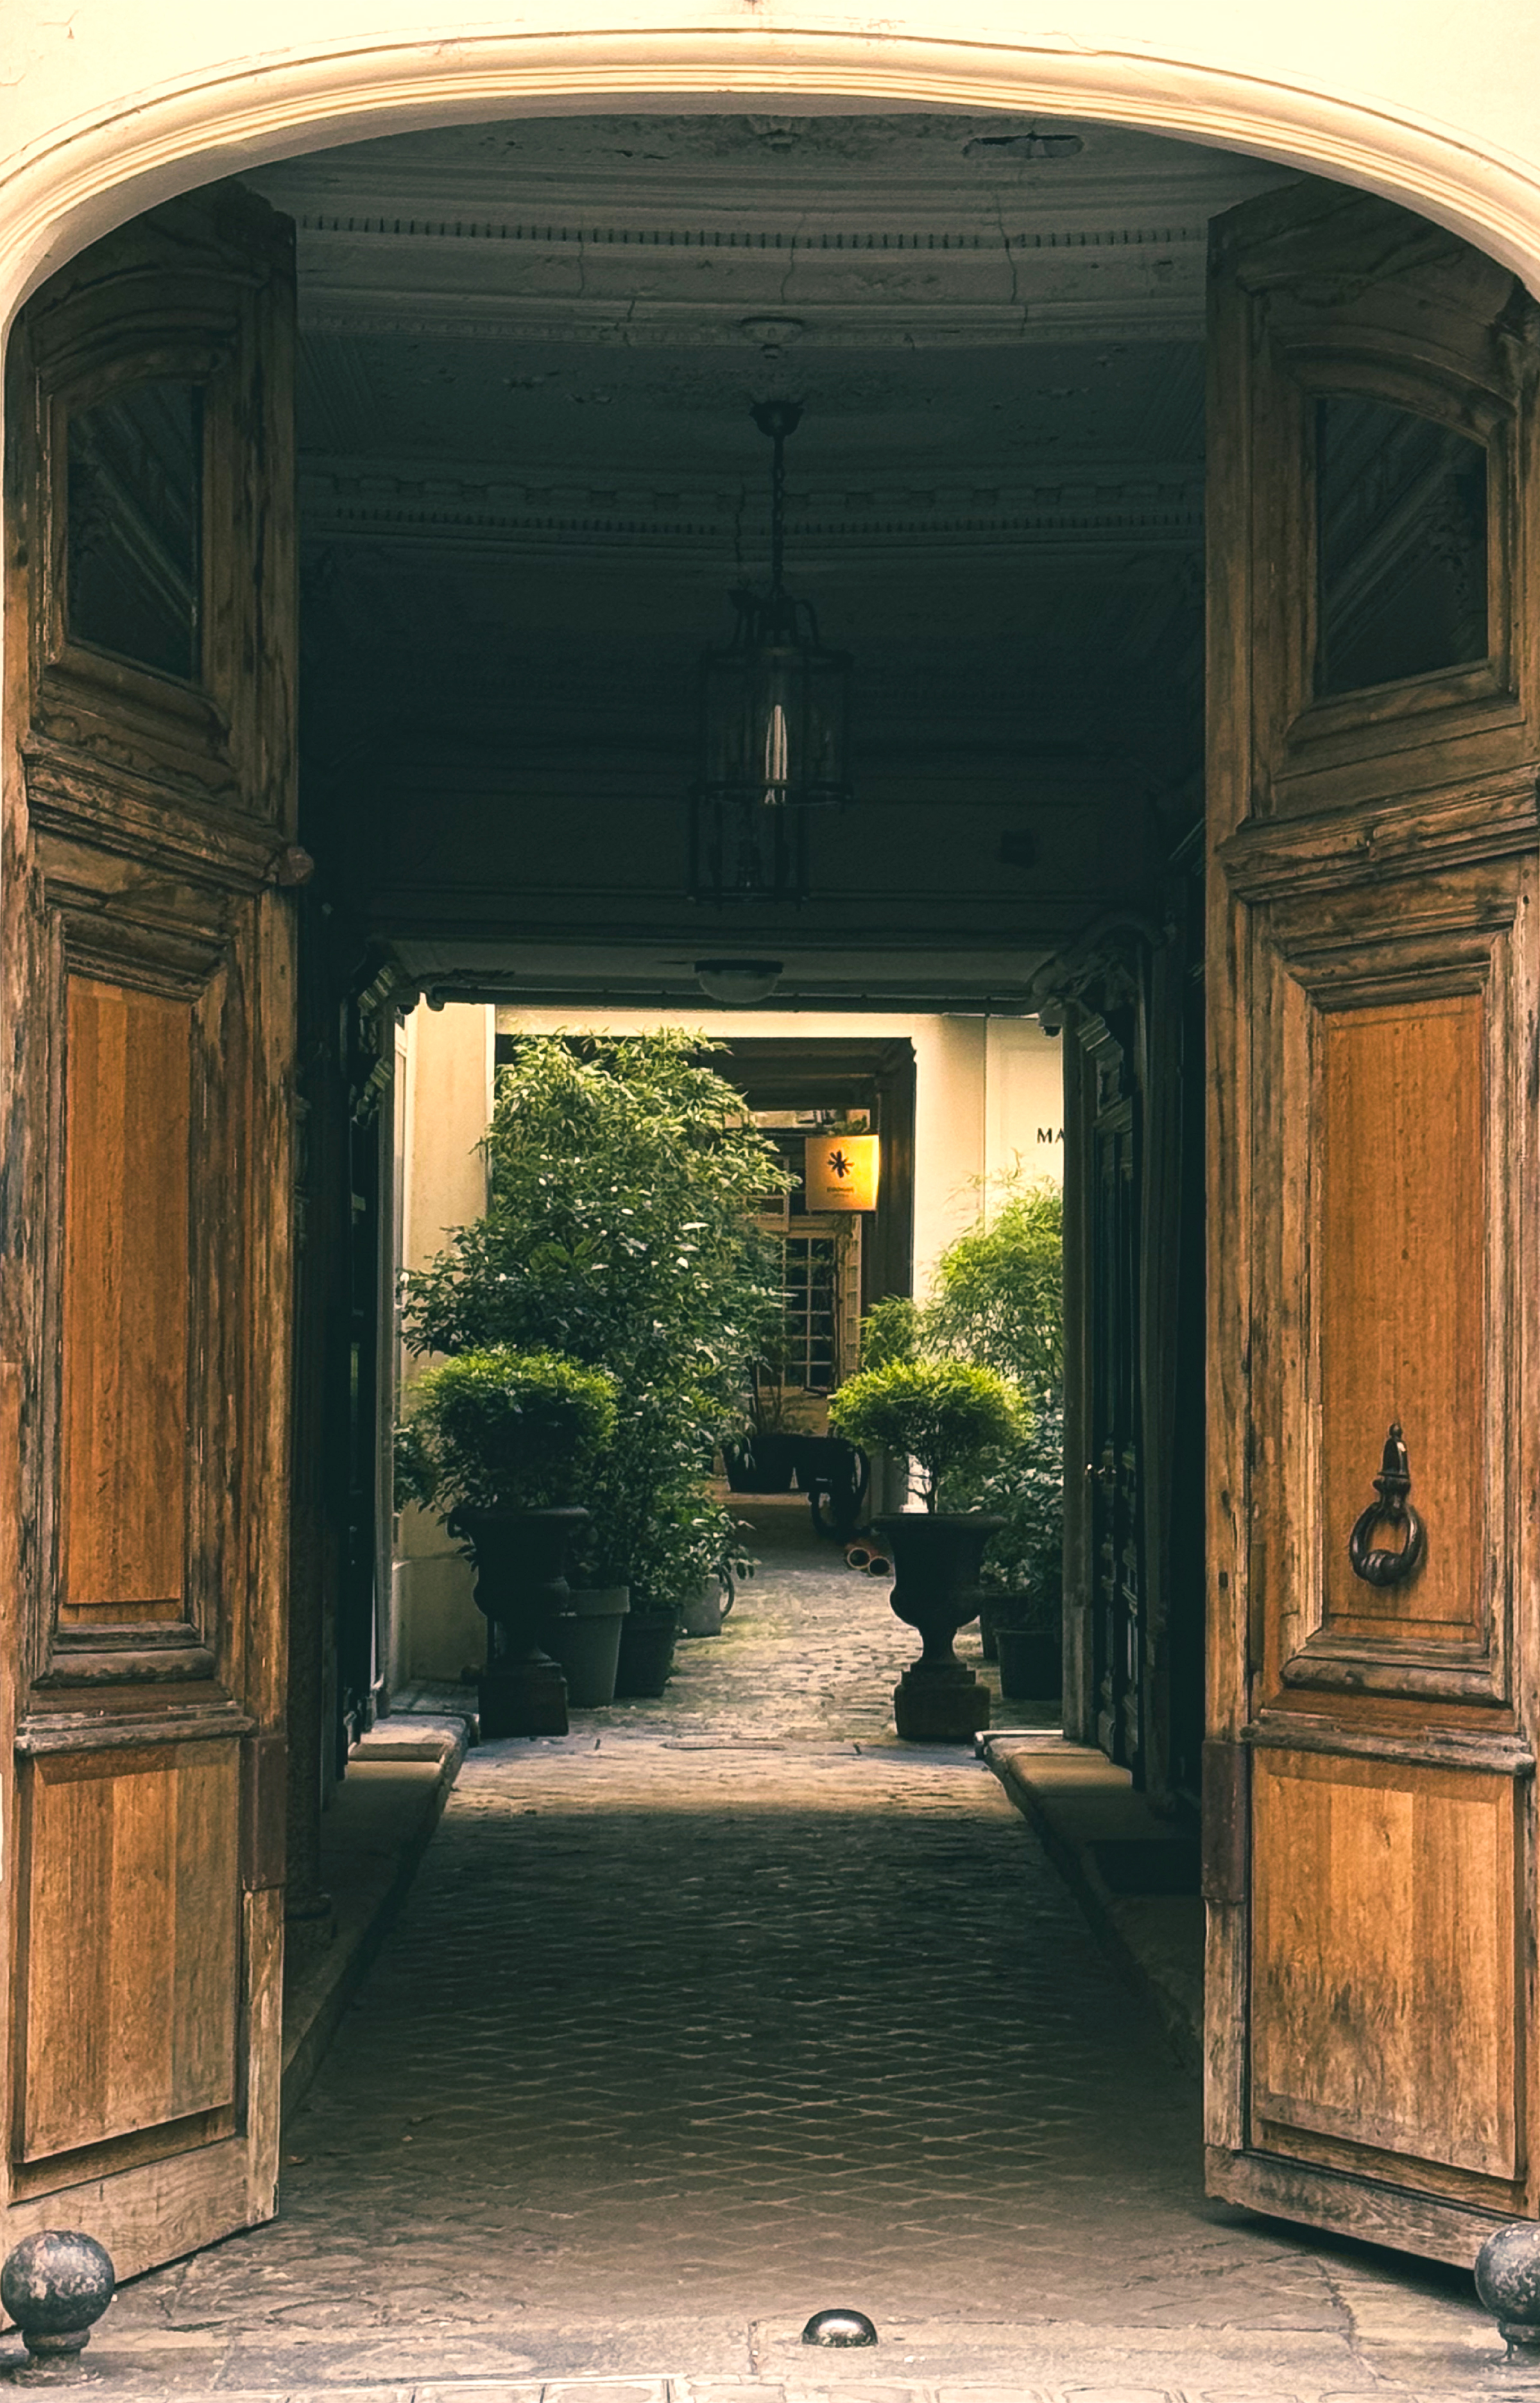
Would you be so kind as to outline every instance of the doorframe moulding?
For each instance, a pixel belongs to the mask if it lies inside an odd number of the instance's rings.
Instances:
[[[775,28],[750,17],[727,26],[687,0],[667,24],[639,28],[633,12],[624,23],[491,35],[430,21],[417,37],[335,43],[198,68],[156,90],[132,90],[24,144],[0,188],[0,314],[7,325],[27,293],[93,239],[182,189],[312,149],[440,124],[528,114],[688,104],[739,108],[751,100],[815,106],[838,100],[885,106],[1048,111],[1182,136],[1348,182],[1416,209],[1491,254],[1540,292],[1540,178],[1525,160],[1484,152],[1467,133],[1349,92],[1283,84],[1204,58],[1164,58],[1063,35],[1018,43],[958,37],[959,8],[930,0],[914,29],[834,31],[796,22],[784,9]],[[82,27],[80,75],[90,74],[91,40]],[[17,56],[25,50],[24,27],[12,27]]]

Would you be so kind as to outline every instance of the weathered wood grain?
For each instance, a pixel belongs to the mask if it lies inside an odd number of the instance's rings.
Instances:
[[[16,1030],[7,1084],[11,1252],[0,1258],[0,1354],[17,1360],[21,1529],[0,1785],[8,1876],[0,1944],[10,2007],[6,2241],[62,2219],[93,2228],[127,2275],[270,2215],[274,2206],[283,1874],[263,1780],[242,1777],[246,1737],[273,1757],[284,1729],[294,988],[292,900],[277,884],[294,829],[293,230],[247,193],[226,186],[151,213],[80,256],[29,302],[10,349],[7,420],[7,523],[26,532],[6,562],[7,744],[4,763],[6,1026]],[[201,681],[166,678],[75,642],[68,623],[63,469],[71,409],[146,375],[188,377],[203,387]]]
[[[1522,1204],[1535,1173],[1537,640],[1536,356],[1505,330],[1513,286],[1501,270],[1401,211],[1310,183],[1237,210],[1214,231],[1210,356],[1210,1541],[1213,1559],[1209,1735],[1251,1753],[1254,1793],[1246,1898],[1234,1901],[1236,1847],[1227,1842],[1209,1915],[1210,2190],[1286,2215],[1468,2263],[1495,2217],[1535,2208],[1533,1775],[1536,1686],[1534,1236]],[[1345,391],[1411,410],[1487,447],[1490,659],[1357,694],[1315,697],[1314,420],[1318,396]],[[1345,1550],[1393,1419],[1405,1429],[1429,1557],[1409,1584],[1379,1590],[1353,1577]]]
[[[1396,2155],[1401,2184],[1418,2184],[1417,2164],[1429,2161],[1511,2181],[1521,2170],[1514,1785],[1500,1777],[1326,1756],[1258,1752],[1254,1785],[1253,2120],[1312,2132]],[[1450,2030],[1459,2027],[1459,2076],[1450,2077]]]
[[[187,1005],[76,975],[69,979],[65,1045],[65,1257],[62,1319],[62,1440],[59,1608],[64,1622],[182,1618],[185,1585],[187,1500],[189,1012]]]
[[[1485,1559],[1484,1395],[1487,1330],[1485,1135],[1487,1112],[1485,995],[1474,993],[1326,1013],[1316,1034],[1319,1082],[1314,1246],[1321,1264],[1314,1334],[1319,1346],[1324,1629],[1408,1626],[1480,1637]],[[1356,1577],[1346,1553],[1349,1532],[1375,1497],[1373,1481],[1391,1422],[1402,1425],[1413,1476],[1412,1500],[1428,1533],[1425,1563],[1408,1583],[1377,1589]],[[1394,1531],[1377,1538],[1396,1549]]]
[[[232,2103],[238,2083],[235,2041],[239,1953],[239,1746],[229,1741],[130,1752],[57,1754],[35,1759],[28,1774],[21,1867],[25,1896],[25,2052],[21,2091],[21,2155],[30,2160]]]

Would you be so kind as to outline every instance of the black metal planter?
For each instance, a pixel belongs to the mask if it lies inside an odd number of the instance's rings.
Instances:
[[[615,1692],[617,1700],[656,1698],[662,1696],[672,1671],[678,1631],[676,1619],[671,1615],[633,1613],[623,1621]]]
[[[561,1734],[568,1732],[567,1688],[564,1672],[546,1648],[546,1631],[567,1608],[570,1595],[564,1572],[570,1541],[590,1516],[585,1507],[568,1507],[540,1510],[510,1511],[462,1508],[451,1520],[451,1532],[470,1541],[476,1560],[475,1603],[488,1619],[488,1660],[479,1684],[481,1729],[485,1737]]]
[[[978,1580],[984,1549],[1005,1521],[993,1514],[904,1512],[879,1517],[873,1523],[892,1551],[895,1575],[890,1600],[896,1616],[921,1632],[923,1655],[906,1670],[895,1692],[895,1725],[901,1739],[923,1742],[965,1742],[990,1723],[990,1692],[953,1651],[955,1632],[978,1615],[979,1604]]]

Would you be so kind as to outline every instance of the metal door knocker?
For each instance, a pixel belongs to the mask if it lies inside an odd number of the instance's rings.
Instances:
[[[1347,1548],[1353,1571],[1361,1579],[1376,1587],[1389,1587],[1409,1580],[1422,1564],[1427,1542],[1422,1521],[1408,1499],[1411,1482],[1408,1452],[1399,1424],[1393,1424],[1385,1443],[1380,1472],[1373,1480],[1378,1497],[1356,1521]],[[1381,1523],[1405,1529],[1405,1540],[1398,1549],[1371,1547],[1370,1538]]]

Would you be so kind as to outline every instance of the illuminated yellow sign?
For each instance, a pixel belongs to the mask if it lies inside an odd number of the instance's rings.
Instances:
[[[880,1137],[869,1134],[809,1136],[806,1141],[804,1179],[806,1209],[814,1213],[831,1211],[857,1212],[876,1209],[880,1169]]]

